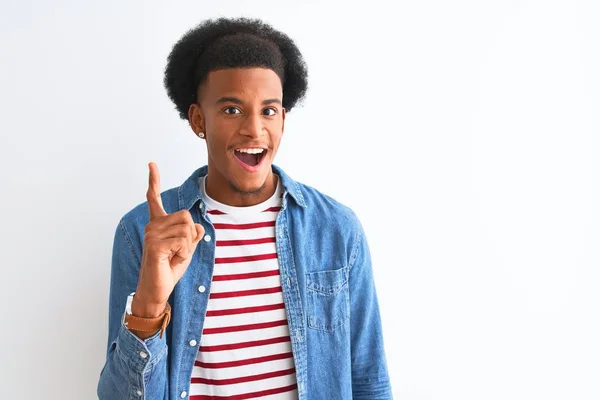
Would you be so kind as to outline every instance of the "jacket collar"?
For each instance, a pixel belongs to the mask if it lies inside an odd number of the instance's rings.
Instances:
[[[202,200],[198,179],[202,177],[206,176],[208,172],[208,166],[204,165],[193,172],[189,178],[180,186],[177,189],[179,210],[187,209],[191,209],[195,203]],[[278,175],[281,180],[284,190],[284,198],[286,193],[290,194],[297,204],[303,207],[307,207],[304,198],[300,189],[300,185],[286,174],[281,168],[273,164],[272,165],[272,169],[274,173]]]

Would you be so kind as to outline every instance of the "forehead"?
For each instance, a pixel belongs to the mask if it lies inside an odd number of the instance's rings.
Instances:
[[[280,78],[273,70],[264,68],[232,68],[213,71],[208,74],[206,80],[200,89],[203,99],[213,99],[225,96],[233,96],[241,98],[256,98],[261,101],[264,98],[282,98],[282,86]]]

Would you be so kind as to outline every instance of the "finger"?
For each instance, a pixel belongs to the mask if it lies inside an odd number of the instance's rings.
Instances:
[[[170,261],[170,266],[172,268],[182,263],[188,259],[191,255],[191,249],[189,246],[188,238],[183,238],[179,238],[169,239],[169,243],[171,251],[172,257]]]
[[[163,206],[162,201],[160,194],[160,178],[159,171],[157,165],[153,162],[149,162],[149,184],[147,194],[148,208],[149,206],[150,221],[158,217],[168,215],[165,211]]]
[[[197,240],[197,230],[194,223],[190,224],[188,224],[190,235],[189,234],[190,240],[190,245],[193,245]]]
[[[148,239],[146,247],[147,247],[149,253],[158,255],[159,260],[165,260],[165,258],[169,258],[171,267],[175,265],[179,264],[188,258],[190,254],[189,239],[185,237],[177,237],[164,240],[154,239]]]
[[[185,219],[185,223],[186,222],[189,229],[190,245],[197,241],[197,230],[195,226],[195,224],[190,212],[187,210],[183,210],[178,213],[181,213]]]
[[[146,235],[149,239],[164,240],[175,238],[182,238],[190,236],[190,241],[192,240],[191,238],[190,227],[188,223],[181,223],[179,224],[171,225],[164,228],[160,230],[154,230],[150,232],[146,233]]]
[[[194,241],[192,242],[195,244],[197,244],[204,236],[205,231],[203,226],[201,224],[195,223],[194,226],[196,230],[196,237]]]
[[[182,210],[171,214],[168,214],[162,218],[158,220],[150,221],[145,227],[145,233],[154,232],[161,232],[165,230],[174,225],[183,224],[188,224],[193,227],[194,222],[189,210]]]
[[[160,241],[164,243],[163,251],[172,252],[172,248],[170,247],[172,243],[171,239],[184,239],[186,242],[188,250],[195,247],[199,241],[198,236],[198,229],[194,223],[189,223],[187,222],[168,226],[160,231],[154,230],[145,234],[145,239],[152,241]]]

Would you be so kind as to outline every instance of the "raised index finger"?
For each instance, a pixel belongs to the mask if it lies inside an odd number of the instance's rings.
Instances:
[[[153,162],[149,162],[149,184],[147,194],[147,200],[149,209],[150,219],[151,220],[155,219],[156,217],[168,215],[165,211],[163,206],[162,201],[160,194],[160,178],[159,171],[157,165]]]

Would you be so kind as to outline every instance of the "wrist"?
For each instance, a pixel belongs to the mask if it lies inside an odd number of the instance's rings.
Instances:
[[[131,305],[131,311],[132,315],[143,318],[155,318],[159,316],[165,309],[167,303],[158,303],[145,300],[146,299],[137,292],[133,297]]]
[[[128,295],[125,313],[123,318],[123,322],[127,329],[140,338],[144,340],[152,336],[160,331],[160,338],[162,338],[166,328],[169,323],[171,315],[171,308],[167,301],[162,309],[155,315],[155,310],[157,306],[150,303],[144,302],[143,296],[140,298],[135,292]]]

